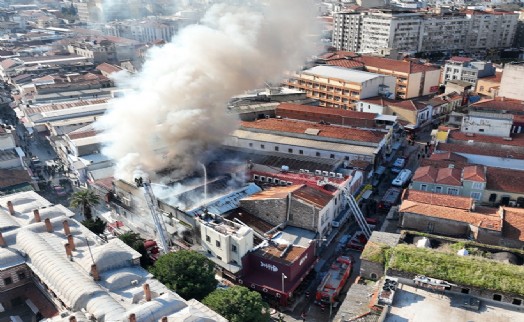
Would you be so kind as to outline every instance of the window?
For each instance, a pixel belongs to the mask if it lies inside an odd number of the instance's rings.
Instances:
[[[513,305],[519,305],[519,307],[522,303],[522,300],[517,298],[514,298],[512,302]]]
[[[451,195],[457,195],[459,194],[459,190],[456,188],[448,188],[448,194]]]
[[[304,154],[303,151],[304,150],[299,150],[299,154],[302,154],[300,155]]]
[[[350,159],[350,157],[349,156],[345,156],[344,160],[345,159],[347,161],[351,160]]]
[[[473,182],[472,187],[474,189],[482,189],[484,188],[484,184],[481,182]]]
[[[502,301],[502,295],[498,294],[493,294],[493,300],[496,301]]]
[[[249,147],[253,147],[253,143],[249,143]]]
[[[11,277],[8,277],[4,278],[4,283],[5,285],[9,285],[13,283],[13,282]]]
[[[217,256],[218,261],[219,260],[222,260],[221,256]]]
[[[320,152],[316,152],[316,156],[319,157],[321,156]]]
[[[206,241],[208,242],[212,241],[211,240],[210,236],[206,235]]]
[[[289,148],[288,151],[289,153],[293,153],[293,149]]]
[[[260,145],[261,149],[265,149],[265,145],[263,144]]]
[[[479,132],[484,132],[484,129],[479,129]]]
[[[462,288],[461,291],[461,293],[465,294],[469,294],[470,290],[471,289],[466,288]]]
[[[221,246],[220,240],[219,242],[217,239],[216,243],[216,247],[220,248]]]
[[[481,193],[479,192],[473,192],[472,191],[471,196],[474,200],[478,200],[477,201],[481,199]]]
[[[279,147],[277,146],[275,146],[274,149],[275,151],[279,151]]]
[[[376,280],[377,278],[378,277],[376,273],[371,273],[370,276],[371,279]]]
[[[436,188],[435,186],[435,192],[438,193],[442,193],[442,187],[441,186],[437,186]]]
[[[235,253],[237,252],[237,246],[236,245],[232,245],[232,252],[236,252]]]
[[[423,184],[420,186],[420,190],[425,191],[427,191],[427,185],[425,184]]]
[[[333,159],[335,158],[335,155],[334,154],[330,154],[330,158]]]
[[[18,271],[17,273],[19,280],[22,280],[26,278],[26,275],[24,271]]]

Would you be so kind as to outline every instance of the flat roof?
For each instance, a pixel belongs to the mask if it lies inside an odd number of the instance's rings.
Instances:
[[[481,300],[480,311],[467,310],[461,307],[465,296],[456,294],[446,296],[442,296],[436,293],[402,284],[401,287],[397,288],[391,309],[384,322],[401,322],[405,321],[416,322],[466,321],[487,321],[494,322],[517,321],[524,320],[524,313],[505,309],[494,305],[490,303],[489,307]]]
[[[344,80],[350,82],[362,83],[367,81],[373,79],[384,76],[379,74],[366,72],[357,70],[354,70],[336,66],[317,66],[303,71],[302,73],[315,75],[323,77],[332,78],[336,78]]]

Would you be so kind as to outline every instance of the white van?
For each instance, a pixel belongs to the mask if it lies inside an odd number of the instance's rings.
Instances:
[[[400,187],[402,187],[410,180],[412,172],[408,169],[403,169],[392,182],[392,185]]]

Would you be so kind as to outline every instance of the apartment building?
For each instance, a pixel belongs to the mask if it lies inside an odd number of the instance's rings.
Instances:
[[[492,76],[495,75],[496,69],[491,62],[475,61],[473,59],[465,57],[451,57],[446,63],[444,67],[443,74],[443,81],[454,80],[459,80],[468,82],[475,86],[479,78]]]
[[[505,65],[500,85],[499,96],[508,98],[518,100],[524,101],[524,91],[522,90],[522,86],[524,79],[524,62],[518,62],[516,63],[509,63]]]
[[[511,47],[516,34],[519,14],[511,12],[470,10],[450,12],[428,13],[409,11],[395,11],[383,9],[372,9],[367,11],[357,12],[342,12],[334,14],[333,46],[341,50],[348,50],[367,53],[386,54],[392,50],[409,53],[453,50],[462,49],[466,50],[500,48]]]
[[[319,100],[321,106],[348,109],[352,109],[355,103],[360,99],[383,95],[388,96],[392,95],[395,88],[395,77],[372,73],[335,66],[317,66],[306,70],[298,72],[288,80],[286,84],[289,88],[298,89],[305,91],[308,97]]]

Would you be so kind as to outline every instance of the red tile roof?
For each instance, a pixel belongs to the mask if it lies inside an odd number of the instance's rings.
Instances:
[[[265,190],[259,192],[250,196],[243,198],[242,201],[255,200],[278,199],[283,199],[288,197],[288,194],[300,189],[304,185],[290,185],[292,186],[272,187]]]
[[[466,142],[471,140],[475,142],[478,142],[494,144],[499,146],[502,145],[515,146],[524,147],[524,133],[516,134],[512,134],[511,140],[508,140],[501,137],[492,136],[477,134],[468,134],[458,131],[451,131],[449,134],[449,139],[453,140]]]
[[[507,111],[508,113],[517,112],[524,112],[524,101],[513,99],[506,98],[502,97],[497,97],[493,99],[480,100],[482,101],[471,104],[470,108],[473,108],[477,110],[500,111]]]
[[[431,154],[430,158],[428,159],[437,161],[440,160],[447,160],[463,162],[467,162],[467,158],[452,152],[444,152],[440,153],[435,153]]]
[[[323,192],[317,189],[308,186],[304,186],[299,189],[292,192],[292,196],[302,200],[321,209],[325,207],[332,199],[333,197],[331,194]]]
[[[474,201],[473,198],[467,197],[450,195],[427,192],[409,189],[406,189],[403,194],[403,200],[407,200],[432,205],[442,206],[447,207],[466,210],[471,210],[474,205]]]
[[[352,141],[368,142],[379,143],[384,137],[385,133],[380,131],[372,130],[364,130],[331,125],[285,119],[262,119],[252,122],[241,122],[241,128],[247,129],[255,129],[279,132],[297,133],[307,135],[309,135],[304,132],[309,129],[314,129],[319,131],[316,136],[340,139]]]
[[[87,131],[72,133],[68,134],[69,138],[72,140],[96,136],[98,134],[97,131],[93,130],[89,130],[91,131]]]
[[[378,96],[374,97],[362,99],[360,100],[363,102],[383,106],[387,106],[397,102],[396,100],[393,100]]]
[[[327,62],[327,64],[333,66],[337,66],[351,69],[356,68],[363,68],[364,66],[365,65],[361,62],[353,60],[343,58],[341,59],[332,59]]]
[[[31,178],[26,170],[8,169],[0,169],[0,188],[6,188],[17,185],[25,183],[31,183]]]
[[[475,165],[470,165],[472,166],[467,166],[463,168],[462,178],[465,180],[479,182],[486,182],[486,178],[485,169],[484,167]]]
[[[122,71],[122,68],[118,66],[106,63],[102,63],[96,67],[96,69],[106,73],[109,74],[120,71]]]
[[[369,113],[349,110],[329,108],[314,106],[303,105],[290,103],[281,103],[276,109],[277,116],[280,111],[291,111],[311,113],[317,114],[334,115],[341,116],[347,118],[374,120],[376,117],[376,113]]]
[[[456,56],[451,57],[448,61],[455,62],[461,62],[459,63],[469,62],[473,60],[472,58]]]
[[[510,158],[515,159],[524,160],[524,153],[514,150],[510,148],[497,148],[493,147],[488,149],[481,147],[473,145],[458,144],[448,143],[439,143],[435,151],[446,151],[458,153],[471,154],[476,155],[495,156],[505,158]]]
[[[417,168],[413,177],[413,181],[431,183],[435,183],[454,186],[461,186],[461,173],[462,173],[461,169],[453,168],[438,168],[431,166],[425,166]]]
[[[321,55],[319,58],[325,60],[340,59],[344,59],[347,57],[358,57],[358,54],[348,51],[336,51],[334,52],[329,52]]]
[[[502,221],[496,208],[480,207],[476,207],[475,211],[448,207],[407,200],[404,200],[400,206],[399,211],[405,213],[404,216],[409,216],[409,213],[430,217],[443,219],[467,223],[475,226],[497,231],[502,231]]]
[[[486,176],[487,181],[486,188],[487,190],[491,190],[512,193],[524,194],[524,171],[520,171],[511,169],[507,169],[491,167],[487,167]]]
[[[389,104],[389,106],[393,106],[412,111],[416,111],[421,110],[427,107],[427,105],[420,102],[418,102],[411,100],[406,100],[402,101],[396,101],[392,103]]]
[[[503,207],[504,216],[503,231],[503,236],[507,238],[517,240],[524,241],[524,209],[517,208]]]

